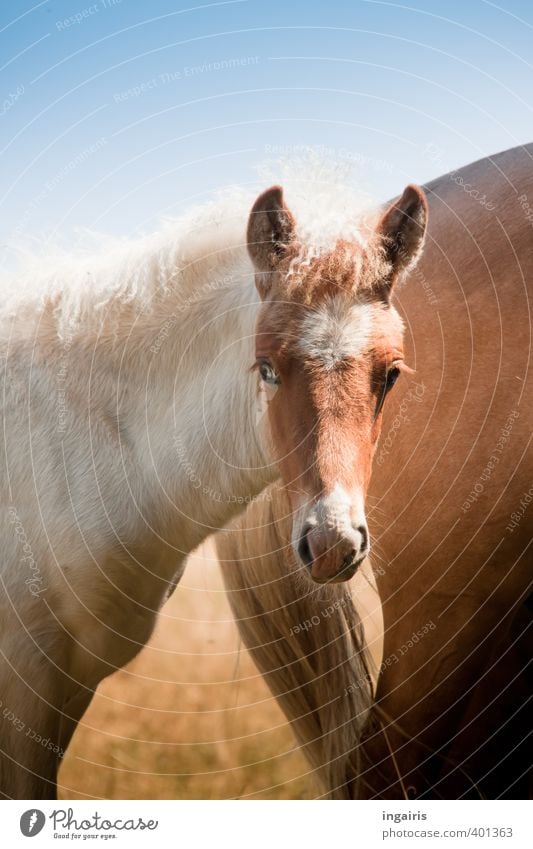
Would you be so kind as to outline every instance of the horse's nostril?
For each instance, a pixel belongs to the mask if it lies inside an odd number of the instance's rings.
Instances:
[[[367,526],[359,525],[356,530],[360,533],[361,537],[361,552],[365,552],[368,548],[368,531],[366,527]]]
[[[353,568],[357,562],[358,556],[356,551],[352,550],[348,555],[346,555],[342,562],[340,572]]]
[[[303,563],[309,568],[312,566],[313,560],[309,543],[308,538],[309,528],[306,528],[299,542],[298,547],[298,553]]]

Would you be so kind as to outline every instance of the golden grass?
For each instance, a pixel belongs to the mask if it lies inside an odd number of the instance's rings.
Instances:
[[[163,610],[151,641],[132,663],[103,682],[77,731],[59,773],[60,798],[78,799],[89,798],[225,799],[238,797],[273,799],[313,798],[313,780],[280,710],[240,642],[222,586],[221,576],[209,543],[191,557],[183,580]]]

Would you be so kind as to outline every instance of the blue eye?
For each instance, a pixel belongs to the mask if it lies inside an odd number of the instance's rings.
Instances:
[[[264,382],[273,385],[278,385],[280,381],[277,373],[271,365],[268,362],[262,361],[259,366],[259,372],[261,377]]]

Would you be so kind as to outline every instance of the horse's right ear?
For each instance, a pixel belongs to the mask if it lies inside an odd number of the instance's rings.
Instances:
[[[279,186],[274,186],[261,194],[254,204],[250,213],[247,230],[247,244],[250,257],[258,273],[256,277],[256,285],[262,298],[266,297],[271,287],[271,281],[272,274],[294,235],[295,227],[294,218],[283,202],[283,189]]]

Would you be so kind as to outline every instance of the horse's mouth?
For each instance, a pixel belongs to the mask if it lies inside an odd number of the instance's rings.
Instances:
[[[344,559],[338,572],[331,576],[326,578],[317,578],[313,576],[312,565],[309,569],[311,577],[316,584],[328,584],[345,582],[351,579],[355,574],[366,558],[366,554],[355,557],[349,556]]]

